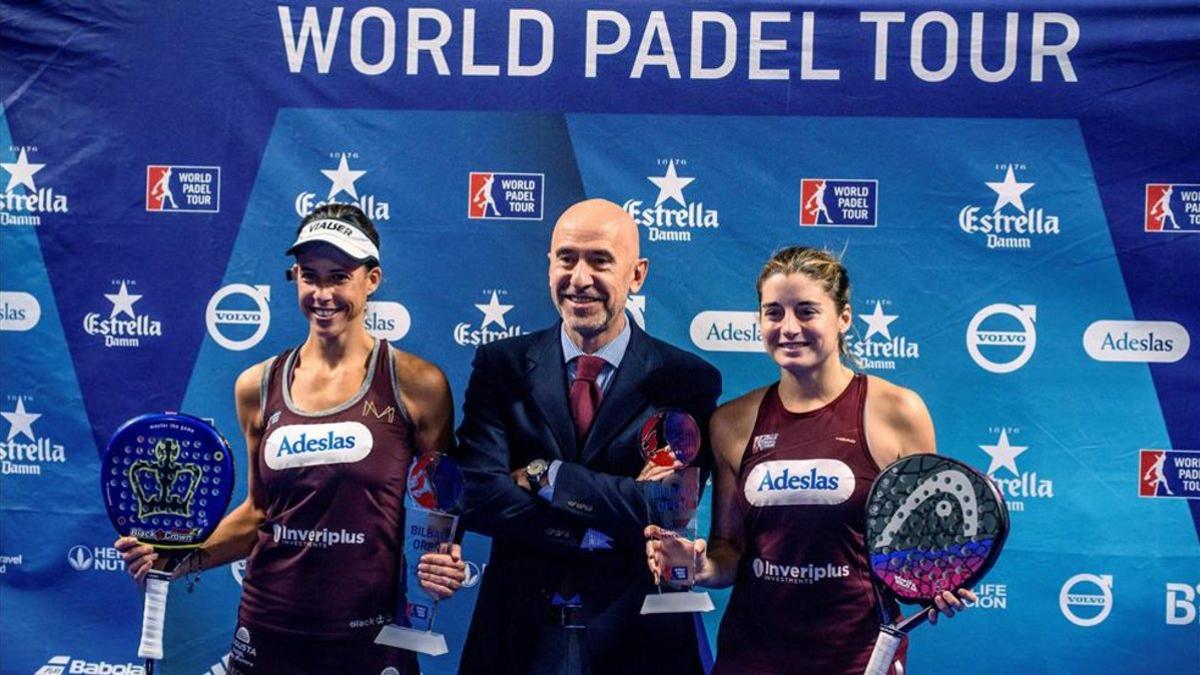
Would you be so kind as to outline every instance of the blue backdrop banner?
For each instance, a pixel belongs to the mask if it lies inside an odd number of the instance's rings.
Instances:
[[[987,471],[1009,501],[1014,526],[1005,554],[978,592],[977,609],[914,637],[909,668],[939,673],[948,657],[970,672],[1200,672],[1200,349],[1189,342],[1200,327],[1200,8],[1193,2],[928,3],[658,2],[398,3],[18,3],[0,0],[0,672],[137,674],[141,597],[123,569],[98,490],[99,451],[122,421],[146,411],[179,410],[214,419],[234,445],[241,478],[247,461],[231,398],[237,373],[303,340],[307,329],[283,273],[299,217],[323,202],[355,202],[381,230],[384,278],[367,311],[370,331],[443,367],[460,402],[477,346],[549,326],[557,319],[546,288],[546,255],[552,223],[575,200],[601,196],[622,205],[639,224],[650,279],[628,310],[650,333],[705,357],[723,372],[725,401],[778,377],[760,345],[753,280],[771,251],[791,243],[824,246],[843,255],[854,281],[851,349],[861,369],[919,391],[936,421],[940,451]],[[234,630],[243,564],[205,572],[192,590],[172,593],[161,672],[223,675]],[[452,653],[422,660],[424,673],[455,673],[490,542],[468,535],[469,586],[438,610]],[[713,638],[728,594],[716,592],[717,611],[703,617]]]

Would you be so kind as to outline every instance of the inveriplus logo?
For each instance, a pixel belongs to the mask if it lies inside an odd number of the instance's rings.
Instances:
[[[286,546],[309,548],[328,548],[341,545],[346,546],[360,545],[365,543],[365,533],[348,531],[343,529],[335,529],[321,528],[315,529],[295,528],[279,524],[272,524],[272,538],[275,543]]]
[[[0,475],[23,475],[40,476],[45,466],[66,463],[65,447],[49,436],[35,434],[33,425],[42,415],[27,407],[27,403],[35,401],[31,396],[7,396],[7,404],[12,406],[11,411],[0,411],[0,415],[8,422],[8,429],[4,441],[0,446]]]
[[[1059,218],[1038,207],[1026,208],[1023,195],[1035,186],[1035,182],[1017,182],[1015,171],[1027,171],[1026,165],[1018,163],[996,164],[995,170],[1005,172],[1002,181],[984,183],[997,195],[990,212],[977,205],[969,205],[962,208],[959,214],[959,225],[963,232],[973,235],[983,235],[988,249],[1031,249],[1033,238],[1060,234]]]
[[[37,157],[39,150],[38,146],[27,145],[25,146],[8,146],[8,157],[16,157],[15,161],[0,162],[0,168],[8,173],[8,179],[3,194],[0,194],[0,226],[17,225],[38,226],[42,224],[42,214],[53,213],[69,213],[68,196],[56,193],[53,187],[38,186],[34,176],[47,166],[45,162],[30,162],[30,153]],[[15,190],[21,188],[20,192]]]
[[[104,347],[142,347],[142,339],[149,337],[161,337],[163,333],[162,323],[145,314],[139,314],[133,306],[143,298],[143,294],[130,293],[129,287],[138,285],[135,280],[113,280],[112,284],[119,287],[118,292],[103,294],[111,306],[106,319],[101,312],[91,312],[84,317],[83,326],[86,334],[104,336]]]
[[[352,160],[359,166],[360,154],[355,151],[328,152],[329,161],[338,163],[334,169],[322,169],[321,173],[329,180],[329,188],[324,199],[318,199],[318,192],[303,191],[297,195],[294,202],[295,213],[301,218],[307,215],[314,209],[329,203],[344,202],[347,198],[358,207],[372,220],[377,222],[390,220],[390,204],[369,193],[360,194],[357,182],[370,172],[363,169],[354,170],[349,167]]]
[[[752,560],[751,568],[756,578],[778,583],[785,583],[795,585],[810,585],[831,579],[844,578],[850,576],[850,565],[835,565],[827,563],[812,563],[801,565],[775,562],[761,557],[757,557]]]
[[[359,462],[368,455],[373,445],[373,436],[364,424],[354,421],[331,423],[288,425],[277,428],[269,434],[265,443],[264,457],[269,467],[275,470],[282,470],[307,466]]]
[[[646,229],[648,241],[690,242],[695,232],[720,228],[719,211],[707,208],[702,201],[689,201],[684,195],[684,190],[698,179],[694,176],[681,176],[678,171],[687,169],[689,160],[681,158],[661,158],[656,161],[657,168],[665,173],[661,176],[653,175],[645,177],[658,189],[653,207],[646,206],[643,200],[634,198],[625,201],[623,207],[638,225]]]

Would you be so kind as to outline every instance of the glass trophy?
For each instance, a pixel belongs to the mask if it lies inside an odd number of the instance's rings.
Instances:
[[[660,481],[645,481],[639,483],[650,506],[652,522],[668,532],[662,539],[666,573],[659,578],[657,593],[647,594],[640,614],[699,612],[713,611],[714,606],[708,593],[694,590],[696,562],[693,543],[697,535],[697,512],[700,490],[700,469],[690,465],[698,456],[701,440],[700,431],[694,419],[683,410],[663,409],[655,413],[643,426],[641,437],[641,452],[646,460],[661,466],[672,466],[677,460],[684,466]]]
[[[375,639],[375,643],[435,656],[447,653],[448,649],[444,635],[432,631],[438,602],[423,590],[417,575],[418,561],[423,554],[438,551],[454,541],[464,486],[463,476],[454,459],[441,453],[429,453],[415,460],[408,474],[406,507],[403,542],[404,549],[401,585],[408,592],[400,594],[404,601],[396,610],[396,623],[384,626]]]

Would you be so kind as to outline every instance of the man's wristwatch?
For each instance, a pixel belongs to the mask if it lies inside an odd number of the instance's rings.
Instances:
[[[526,477],[531,491],[537,493],[542,488],[548,485],[548,475],[549,463],[543,459],[536,459],[529,463],[525,469]]]

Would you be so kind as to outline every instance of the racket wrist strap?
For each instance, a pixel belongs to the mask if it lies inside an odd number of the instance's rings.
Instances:
[[[158,570],[152,570],[147,575],[141,640],[139,645],[138,656],[144,659],[153,659],[158,660],[163,657],[162,637],[165,620],[165,611],[171,574]]]

